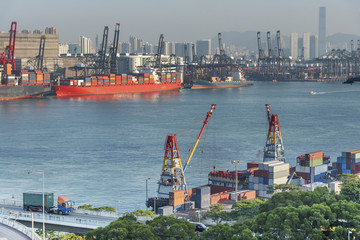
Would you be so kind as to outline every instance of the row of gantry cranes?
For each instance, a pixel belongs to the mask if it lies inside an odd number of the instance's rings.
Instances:
[[[304,47],[302,47],[298,59],[292,59],[285,55],[282,42],[280,31],[276,31],[276,45],[274,49],[272,46],[272,42],[271,33],[268,31],[266,35],[266,49],[263,48],[263,43],[261,37],[261,33],[257,31],[257,36],[258,56],[256,66],[245,67],[244,69],[249,79],[254,80],[327,80],[332,79],[345,80],[351,77],[355,77],[360,75],[360,40],[357,41],[357,49],[352,39],[350,51],[343,49],[333,49],[315,59],[307,60],[304,59]]]
[[[171,191],[185,190],[184,201],[190,201],[187,183],[185,175],[187,168],[190,163],[199,142],[207,124],[215,109],[215,104],[212,104],[209,113],[208,111],[199,134],[194,144],[190,150],[190,154],[184,166],[182,163],[176,138],[177,134],[168,134],[166,138],[165,147],[165,151],[160,178],[158,182],[157,196],[148,198],[146,203],[147,207],[152,207],[154,210],[164,206],[169,205],[169,195]],[[277,114],[271,114],[269,104],[265,104],[268,122],[268,128],[266,146],[265,144],[263,159],[264,162],[275,160],[285,162],[286,160],[285,155],[285,151],[282,139],[279,122]]]

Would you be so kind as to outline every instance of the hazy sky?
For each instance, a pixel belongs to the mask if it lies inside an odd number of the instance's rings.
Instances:
[[[0,31],[8,31],[12,20],[18,22],[18,30],[27,29],[31,30],[38,29],[44,30],[48,26],[53,26],[57,28],[60,36],[60,42],[67,43],[76,43],[80,35],[91,37],[94,42],[96,34],[102,35],[104,26],[109,26],[110,39],[112,39],[115,22],[121,23],[120,41],[127,41],[130,34],[136,36],[152,43],[156,43],[161,32],[165,37],[165,41],[193,42],[199,39],[208,39],[214,37],[218,32],[237,31],[241,32],[250,30],[261,31],[270,31],[274,33],[279,30],[285,35],[289,35],[292,31],[301,33],[305,32],[318,33],[318,14],[320,6],[326,6],[327,22],[327,35],[341,32],[360,35],[360,0],[217,0],[110,0],[97,1],[93,0],[63,0],[59,1],[49,0],[11,0],[1,4],[0,25]]]

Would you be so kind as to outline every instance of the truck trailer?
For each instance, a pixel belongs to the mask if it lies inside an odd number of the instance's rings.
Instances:
[[[54,205],[54,194],[52,193],[44,193],[44,211],[47,213],[53,213],[62,215],[63,214],[69,214],[72,212],[72,208],[73,202],[68,199],[67,196],[63,195],[62,196],[58,196],[57,205]],[[43,199],[42,201],[43,193],[41,192],[24,192],[23,195],[23,209],[26,211],[37,211],[42,212],[43,204]]]

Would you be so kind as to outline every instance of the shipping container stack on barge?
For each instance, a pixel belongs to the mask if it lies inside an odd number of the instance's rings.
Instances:
[[[0,56],[0,77],[1,81],[0,88],[0,100],[10,100],[35,97],[39,97],[51,93],[50,78],[50,73],[44,73],[40,70],[36,70],[32,71],[23,70],[17,71],[15,64],[15,47],[16,35],[17,23],[13,21],[11,25],[9,45],[5,48],[4,52]]]

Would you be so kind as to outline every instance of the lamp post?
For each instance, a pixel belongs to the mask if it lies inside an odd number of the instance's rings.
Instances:
[[[44,195],[44,171],[40,171],[36,172],[28,172],[28,174],[41,174],[42,176],[42,207],[43,223],[43,240],[45,240],[45,212]]]
[[[350,234],[353,232],[349,230],[348,230],[348,240],[350,240]]]
[[[240,160],[234,160],[230,163],[235,164],[235,176],[236,174],[235,179],[235,202],[237,202],[238,198],[237,194],[238,186],[238,164],[240,164]]]
[[[148,180],[150,180],[150,178],[147,178],[146,181],[146,202],[145,200],[146,207],[147,211],[148,209],[148,203],[147,205],[148,197]]]

